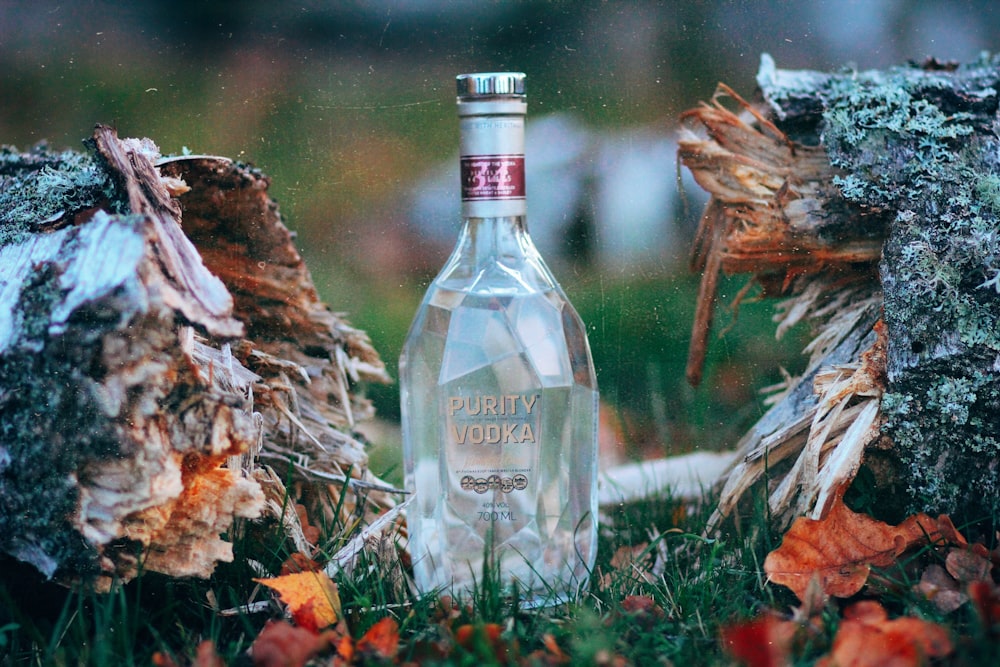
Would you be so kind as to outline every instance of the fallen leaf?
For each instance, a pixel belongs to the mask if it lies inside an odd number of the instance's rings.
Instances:
[[[785,535],[779,548],[769,553],[763,566],[771,582],[789,587],[800,600],[804,600],[811,578],[818,577],[822,592],[837,597],[850,597],[862,589],[873,566],[883,567],[890,564],[907,549],[937,538],[936,522],[924,514],[913,515],[897,526],[892,526],[863,514],[853,512],[845,506],[840,495],[834,501],[826,517],[819,520],[799,517]]]
[[[844,617],[834,638],[830,654],[817,661],[815,667],[915,667],[926,664],[929,658],[945,657],[952,652],[953,647],[947,630],[937,624],[912,617],[903,617],[890,620],[887,613],[880,603],[868,600],[856,603],[844,610]]]
[[[951,549],[946,557],[945,567],[950,575],[963,584],[979,581],[991,580],[991,571],[993,566],[989,556],[989,552],[979,543],[970,548],[956,549]]]
[[[340,601],[336,585],[324,572],[300,572],[267,579],[258,578],[253,580],[278,592],[282,601],[287,605],[294,620],[300,627],[316,631],[335,624],[340,614]]]
[[[355,646],[356,652],[363,656],[384,660],[393,660],[399,652],[399,625],[393,618],[387,617],[382,619],[369,628],[367,632],[359,639]]]
[[[250,653],[255,667],[303,667],[310,659],[331,648],[340,637],[336,632],[328,631],[318,634],[306,629],[294,626],[284,621],[269,620],[251,646]]]
[[[941,539],[938,546],[948,546],[944,567],[936,563],[929,565],[921,575],[921,580],[914,588],[933,604],[940,612],[949,613],[961,607],[969,598],[965,591],[974,582],[992,582],[992,571],[995,565],[993,555],[982,543],[968,544],[966,539],[954,527],[949,517],[943,515],[938,518],[938,533]]]
[[[648,550],[649,544],[644,542],[636,545],[627,545],[619,547],[613,555],[609,565],[611,572],[627,571],[640,581],[652,582],[654,578],[651,573],[652,558]],[[608,590],[616,578],[610,573],[605,573],[601,579],[601,590]]]
[[[537,667],[560,667],[571,663],[571,659],[558,645],[554,637],[550,634],[545,634],[542,638],[542,643],[543,647],[532,652],[519,664],[524,666]]]
[[[355,656],[355,649],[353,640],[351,636],[344,634],[336,644],[336,656],[333,662],[334,666],[347,665],[352,664]]]
[[[956,580],[940,565],[932,564],[922,573],[920,582],[915,586],[916,590],[935,606],[941,613],[951,613],[963,605],[968,600],[968,596],[964,593]]]
[[[777,618],[772,614],[763,614],[754,619],[722,628],[721,638],[724,649],[746,667],[779,667],[789,664],[789,658],[791,645],[798,627],[795,623]]]
[[[151,661],[154,667],[179,667],[178,665],[171,656],[165,653],[157,651],[151,657]]]
[[[943,514],[938,517],[936,524],[937,532],[945,543],[957,546],[967,546],[967,539],[962,535],[954,525],[950,517]]]

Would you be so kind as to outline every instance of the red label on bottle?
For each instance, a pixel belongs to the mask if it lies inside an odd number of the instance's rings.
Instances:
[[[524,199],[525,193],[524,155],[481,155],[479,156],[466,156],[461,158],[462,200],[468,201]]]

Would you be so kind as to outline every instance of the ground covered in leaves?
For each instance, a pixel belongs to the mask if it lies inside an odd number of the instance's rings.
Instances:
[[[0,591],[0,660],[4,664],[151,664],[163,667],[354,665],[752,665],[865,665],[986,664],[1000,647],[1000,551],[993,540],[971,539],[946,516],[913,515],[897,525],[886,524],[837,500],[825,520],[798,519],[784,535],[766,535],[762,516],[746,525],[740,535],[704,536],[704,513],[663,498],[609,513],[598,565],[587,588],[572,605],[525,611],[488,574],[471,600],[412,595],[405,584],[406,564],[365,552],[351,574],[327,575],[322,552],[312,560],[283,553],[277,542],[266,563],[246,556],[223,568],[209,582],[181,581],[148,575],[106,596],[66,591],[4,578]]]

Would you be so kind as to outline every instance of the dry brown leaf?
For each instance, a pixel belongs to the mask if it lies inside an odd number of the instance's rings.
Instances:
[[[914,667],[928,663],[928,659],[946,656],[952,652],[953,647],[947,630],[937,624],[911,617],[903,617],[890,620],[884,608],[877,601],[861,601],[845,609],[844,616],[834,640],[830,654],[817,661],[817,667]]]
[[[837,597],[849,597],[862,589],[872,566],[884,567],[890,564],[907,549],[937,537],[936,522],[925,514],[913,515],[897,526],[892,526],[863,514],[853,512],[844,505],[841,494],[837,496],[826,518],[818,520],[799,517],[785,535],[780,547],[767,556],[763,567],[771,582],[789,587],[800,600],[804,599],[811,578],[818,577],[823,593]]]
[[[340,637],[337,632],[327,631],[319,634],[307,629],[296,627],[284,621],[269,620],[253,643],[250,652],[255,667],[302,667],[313,657],[331,648]]]
[[[653,559],[648,550],[649,545],[646,541],[635,545],[625,545],[619,548],[612,557],[610,564],[610,572],[603,574],[600,581],[601,590],[608,590],[613,584],[616,579],[611,572],[625,571],[629,572],[637,579],[642,581],[651,582],[654,578],[650,571]]]
[[[948,547],[943,566],[935,563],[928,566],[921,575],[921,581],[913,588],[934,604],[937,609],[943,613],[949,613],[961,607],[970,598],[966,591],[970,585],[979,582],[987,582],[992,586],[992,572],[994,565],[993,555],[982,543],[968,544],[966,538],[955,528],[948,515],[942,515],[937,519],[938,547]]]
[[[955,526],[949,515],[943,514],[937,518],[936,527],[941,540],[945,543],[957,546],[967,546],[968,543],[966,539]]]
[[[959,583],[966,584],[977,581],[991,580],[991,571],[993,566],[989,556],[989,552],[980,544],[976,544],[969,548],[960,549],[956,548],[949,550],[946,557],[945,566],[949,574]]]
[[[340,614],[340,601],[337,586],[325,573],[308,571],[266,579],[257,578],[253,580],[278,592],[282,601],[287,605],[292,616],[298,626],[315,631],[331,626],[336,622]]]
[[[949,613],[959,608],[968,600],[968,596],[962,591],[957,581],[940,565],[932,564],[922,573],[920,582],[916,585],[915,589],[934,605],[941,613]]]

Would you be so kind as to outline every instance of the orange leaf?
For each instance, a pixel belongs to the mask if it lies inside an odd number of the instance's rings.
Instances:
[[[517,664],[524,665],[530,665],[534,667],[558,667],[572,663],[571,659],[559,646],[554,636],[547,633],[542,636],[542,644],[543,648],[537,649],[527,656]],[[613,661],[607,660],[598,664],[613,666]]]
[[[269,620],[251,646],[251,656],[255,667],[303,667],[310,659],[331,647],[338,637],[337,633],[328,631],[318,634],[306,629],[293,626],[287,622]]]
[[[803,600],[811,579],[817,576],[823,593],[839,597],[849,597],[862,589],[873,565],[883,567],[892,563],[905,549],[937,537],[936,522],[923,513],[911,516],[898,526],[891,526],[868,516],[850,511],[838,495],[825,519],[816,520],[799,517],[785,535],[779,548],[765,558],[764,569],[772,582],[789,587],[799,599]]]
[[[336,657],[340,659],[341,663],[348,665],[352,663],[355,655],[355,649],[353,641],[350,635],[345,635],[337,642],[336,649]],[[338,664],[335,658],[334,665]]]
[[[770,614],[764,614],[752,620],[723,628],[721,637],[724,648],[735,658],[748,667],[780,667],[788,664],[790,649],[797,627],[795,623],[782,620]]]
[[[395,658],[399,650],[399,627],[396,621],[390,617],[386,617],[374,624],[362,637],[356,644],[356,649],[359,653],[385,660],[391,660]]]
[[[340,607],[339,594],[335,583],[323,572],[301,572],[268,579],[253,579],[278,592],[282,601],[287,605],[298,626],[316,631],[334,624],[339,617]]]
[[[926,664],[928,658],[944,657],[954,650],[948,632],[937,624],[911,617],[905,617],[889,620],[885,609],[876,601],[861,601],[847,608],[833,643],[830,654],[817,661],[817,667],[915,667]]]

